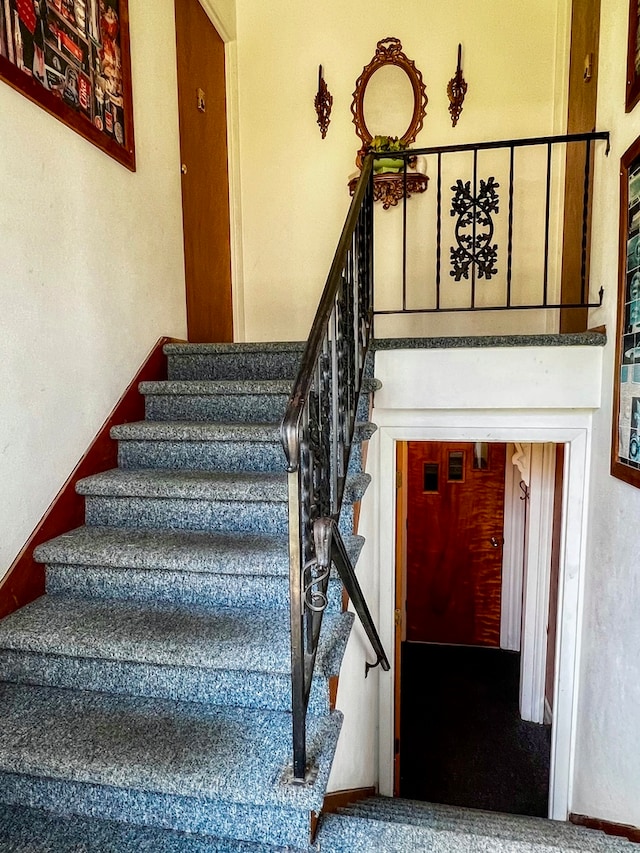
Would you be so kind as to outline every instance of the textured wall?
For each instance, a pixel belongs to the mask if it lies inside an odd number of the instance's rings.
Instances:
[[[4,573],[157,338],[164,334],[184,336],[185,322],[173,2],[161,0],[151,5],[141,0],[130,0],[135,128],[138,170],[134,175],[0,81],[0,236],[0,298],[3,334],[0,338],[0,575]]]
[[[640,737],[640,624],[637,613],[640,596],[639,548],[640,491],[610,476],[609,469],[611,438],[611,401],[614,367],[618,252],[619,165],[622,154],[640,133],[640,106],[627,116],[624,112],[627,32],[629,4],[621,0],[602,0],[598,109],[598,129],[612,131],[612,149],[609,157],[597,159],[592,278],[596,285],[605,287],[605,307],[591,313],[590,325],[606,324],[610,340],[604,353],[602,408],[594,414],[594,425],[590,519],[585,596],[580,700],[578,710],[578,733],[573,810],[578,813],[640,826],[640,779],[637,760]]]

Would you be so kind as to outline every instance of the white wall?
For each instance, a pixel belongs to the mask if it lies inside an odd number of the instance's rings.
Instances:
[[[498,0],[485,4],[463,2],[431,3],[409,0],[400,7],[380,2],[330,0],[316,7],[287,0],[237,0],[238,58],[246,327],[246,339],[293,339],[306,337],[348,207],[347,179],[355,170],[354,158],[360,143],[351,120],[350,107],[356,80],[373,56],[378,40],[395,35],[423,74],[429,99],[425,125],[415,144],[434,145],[562,132],[566,112],[567,0],[543,0],[527,4]],[[458,41],[464,44],[463,66],[469,89],[458,127],[451,129],[446,87],[455,70]],[[326,82],[335,99],[327,139],[321,140],[313,105],[319,64],[323,64]]]
[[[605,323],[610,338],[604,354],[602,408],[594,418],[591,503],[586,580],[582,671],[578,723],[578,742],[573,810],[578,813],[640,826],[640,775],[638,771],[638,745],[640,741],[640,593],[639,548],[640,491],[610,476],[609,467],[611,440],[611,400],[614,369],[618,256],[619,165],[622,154],[640,133],[640,105],[629,116],[624,113],[627,33],[629,4],[623,0],[602,0],[598,102],[598,127],[612,132],[610,157],[597,161],[595,209],[603,212],[595,218],[592,257],[592,279],[605,287],[605,305],[590,316],[591,325]]]
[[[588,452],[592,413],[599,405],[602,368],[602,347],[526,347],[522,348],[426,349],[378,351],[374,370],[383,387],[376,395],[372,418],[379,428],[369,445],[367,468],[373,481],[364,498],[360,516],[360,530],[368,538],[357,569],[388,656],[393,660],[395,561],[395,442],[406,440],[467,441],[570,442],[570,465],[567,470],[566,535],[561,560],[565,623],[558,640],[556,709],[553,750],[555,769],[550,808],[554,817],[565,818],[569,809],[575,727],[574,722],[574,661],[579,641],[580,599],[585,561],[584,534],[586,523],[584,495],[588,481]],[[349,640],[336,703],[346,717],[330,782],[332,790],[378,784],[383,794],[392,794],[393,722],[393,673],[375,672],[379,693],[378,703],[362,678],[366,649],[358,633]]]
[[[130,0],[130,10],[137,172],[133,174],[0,81],[0,298],[3,332],[0,338],[0,577],[4,573],[158,337],[186,335],[181,213],[173,0]]]

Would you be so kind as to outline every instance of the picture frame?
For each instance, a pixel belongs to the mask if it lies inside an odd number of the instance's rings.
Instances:
[[[0,79],[22,94],[130,170],[136,171],[131,72],[128,0],[0,0]]]
[[[611,475],[640,489],[640,136],[624,154],[621,160],[618,311],[612,423]]]
[[[640,0],[630,0],[627,62],[626,99],[625,104],[627,113],[631,111],[640,99]]]

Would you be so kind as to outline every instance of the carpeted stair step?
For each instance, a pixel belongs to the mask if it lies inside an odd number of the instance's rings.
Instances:
[[[307,786],[284,785],[283,779],[290,751],[291,726],[289,713],[223,707],[0,683],[0,799],[7,803],[47,809],[62,815],[77,814],[204,835],[273,844],[298,846],[308,838],[310,810],[320,811],[341,723],[341,714],[308,718],[308,754],[318,773],[315,782]]]
[[[15,682],[234,706],[289,710],[291,702],[289,616],[287,611],[215,609],[193,606],[83,599],[46,595],[0,622],[0,679]],[[310,713],[321,714],[329,712],[329,677],[337,675],[352,624],[352,613],[325,614],[310,701]]]
[[[220,839],[140,826],[134,826],[94,818],[73,816],[58,817],[44,810],[0,805],[0,853],[298,853],[294,848]]]
[[[531,829],[520,837],[495,833],[492,825],[483,826],[480,821],[473,827],[453,823],[449,826],[430,825],[380,818],[331,814],[323,816],[317,838],[317,842],[322,853],[405,853],[409,851],[428,851],[432,853],[451,853],[455,851],[467,851],[476,853],[634,853],[630,842],[586,830],[580,838],[575,837],[571,831],[563,837],[546,837],[543,830]]]
[[[288,547],[285,537],[253,534],[214,534],[192,531],[142,530],[83,526],[39,546],[34,555],[35,559],[47,565],[47,592],[90,598],[148,600],[212,606],[285,609],[289,608]],[[341,612],[341,584],[334,579],[330,586],[327,612]],[[357,563],[364,539],[353,535],[344,540],[353,565]]]
[[[292,390],[291,380],[276,379],[272,380],[179,380],[144,382],[139,383],[140,392],[145,395],[145,418],[154,421],[204,421],[224,423],[270,423],[281,422]],[[372,379],[364,379],[362,392],[357,406],[357,421],[369,421],[369,393],[381,387],[379,381]]]
[[[259,342],[228,344],[219,343],[205,344],[167,344],[163,349],[168,358],[168,374],[170,380],[184,379],[189,380],[287,379],[292,380],[296,377],[305,343],[301,342]]]
[[[618,849],[608,836],[572,824],[532,817],[477,810],[410,800],[376,797],[360,801],[340,810],[340,814],[355,819],[375,820],[405,826],[465,834],[469,836],[491,836],[494,840],[525,845],[532,838],[539,844],[555,845],[554,849],[613,851]],[[622,841],[620,849],[629,850],[627,842]]]
[[[231,423],[227,424],[183,421],[143,421],[116,426],[111,431],[111,438],[119,440],[118,459],[119,467],[127,469],[148,468],[164,468],[206,470],[283,472],[287,465],[281,441],[279,424]],[[361,443],[369,439],[375,431],[375,425],[364,423],[356,426],[350,461],[350,471],[359,471],[362,466]]]
[[[222,423],[267,423],[281,420],[291,392],[291,381],[286,379],[271,380],[185,380],[141,382],[139,386],[140,391],[145,397],[145,419],[156,421],[214,421]]]
[[[75,489],[86,498],[86,520],[89,525],[143,528],[159,528],[219,531],[252,531],[269,534],[288,532],[287,474],[270,473],[180,471],[147,469],[132,471],[115,469],[79,481]],[[370,480],[369,475],[359,474],[350,476],[347,482],[340,524],[345,533],[353,530],[353,503],[361,498]]]

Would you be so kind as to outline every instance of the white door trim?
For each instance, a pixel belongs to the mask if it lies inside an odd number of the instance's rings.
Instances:
[[[571,805],[575,740],[587,514],[586,510],[589,470],[590,412],[564,410],[547,413],[519,411],[486,412],[376,409],[373,418],[379,428],[370,445],[370,459],[377,512],[374,552],[380,587],[379,627],[383,645],[391,653],[394,640],[395,504],[395,441],[480,441],[566,443],[563,489],[563,526],[561,540],[557,640],[555,656],[554,718],[552,737],[549,817],[560,820],[567,820]],[[396,673],[379,677],[379,789],[382,794],[393,796],[393,680]]]
[[[530,480],[526,530],[525,562],[523,586],[523,608],[521,654],[520,709],[522,719],[540,724],[545,720],[545,693],[550,582],[553,533],[556,449],[554,444],[531,444]]]
[[[524,547],[526,512],[526,501],[520,486],[522,475],[519,469],[513,464],[510,451],[515,446],[510,443],[507,447],[507,456],[505,480],[504,517],[504,535],[501,600],[500,648],[520,652],[522,627],[522,591],[524,567]]]

